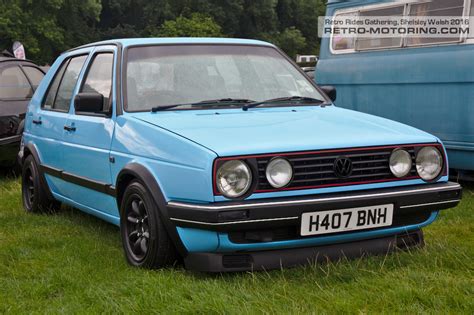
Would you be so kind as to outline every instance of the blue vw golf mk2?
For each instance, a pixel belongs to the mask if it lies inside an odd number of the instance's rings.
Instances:
[[[332,103],[337,96],[334,88],[317,86],[283,53],[273,45],[261,41],[224,39],[113,39],[68,50],[57,59],[35,93],[28,108],[24,134],[19,159],[22,164],[22,199],[27,212],[53,211],[64,203],[119,226],[127,262],[135,266],[159,269],[182,259],[188,269],[210,272],[257,270],[294,266],[321,260],[381,253],[424,244],[421,229],[436,220],[439,210],[456,206],[461,199],[461,186],[448,182],[448,164],[444,147],[436,137],[403,124],[361,113],[335,107]]]

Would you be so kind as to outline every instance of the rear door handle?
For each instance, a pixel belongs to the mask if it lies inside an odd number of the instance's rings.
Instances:
[[[37,125],[41,125],[42,123],[42,121],[40,120],[32,120],[32,123]]]
[[[72,126],[65,125],[64,128],[64,130],[71,132],[76,131],[76,127]]]

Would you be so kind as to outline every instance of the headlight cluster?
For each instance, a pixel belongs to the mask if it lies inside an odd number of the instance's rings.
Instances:
[[[273,158],[269,163],[266,169],[266,177],[271,186],[275,188],[281,188],[287,186],[290,182],[293,176],[293,170],[291,164],[286,159],[280,158]]]
[[[226,197],[231,198],[238,198],[246,194],[252,186],[252,172],[249,166],[246,162],[239,160],[229,160],[219,166],[216,173],[216,187],[219,192]],[[289,161],[283,158],[276,157],[269,162],[266,168],[266,178],[270,185],[275,188],[281,188],[287,186],[291,181],[293,177],[293,169]]]
[[[249,167],[246,163],[239,160],[231,160],[222,164],[219,168],[216,175],[216,179],[217,189],[225,196],[231,198],[237,198],[243,195],[248,191],[251,186],[252,182],[252,173]]]
[[[439,176],[443,169],[443,156],[437,148],[431,146],[427,146],[419,150],[416,156],[415,164],[418,175],[425,181],[430,181]],[[389,163],[391,172],[399,179],[408,175],[412,169],[413,163],[410,153],[403,149],[396,149],[391,154]]]
[[[416,159],[416,167],[417,171],[421,178],[426,181],[430,181],[436,178],[441,173],[443,166],[443,159],[442,155],[439,150],[433,147],[423,147],[418,153]]]

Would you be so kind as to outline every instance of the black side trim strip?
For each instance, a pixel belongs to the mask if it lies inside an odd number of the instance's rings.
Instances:
[[[116,197],[116,191],[115,187],[110,184],[105,183],[97,181],[84,177],[72,174],[53,167],[42,164],[41,167],[44,173],[59,178],[63,180],[83,187],[103,193],[111,196]]]

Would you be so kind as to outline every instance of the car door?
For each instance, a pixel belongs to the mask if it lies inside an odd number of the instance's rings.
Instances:
[[[81,54],[65,58],[59,67],[49,85],[46,95],[42,101],[41,106],[36,107],[34,111],[28,114],[32,116],[29,122],[30,126],[27,126],[31,134],[35,136],[34,141],[40,157],[41,163],[46,172],[46,178],[53,193],[66,197],[66,192],[65,181],[61,180],[59,176],[52,176],[62,170],[63,166],[63,148],[62,143],[64,131],[63,127],[67,123],[73,91],[88,55],[88,51]]]
[[[21,124],[25,114],[27,105],[33,93],[32,87],[24,74],[20,69],[17,62],[4,62],[0,64],[0,146],[9,146],[12,144],[18,144],[20,140],[22,128]],[[0,149],[0,161],[13,158],[13,162],[15,154],[14,150],[18,150],[17,146],[12,147],[5,151]]]
[[[86,207],[90,210],[103,212],[107,215],[117,216],[117,210],[115,199],[109,189],[112,184],[110,166],[110,150],[114,128],[112,90],[113,92],[113,73],[115,50],[115,46],[97,48],[90,58],[80,84],[76,90],[76,94],[88,93],[101,94],[103,98],[102,112],[79,112],[73,107],[65,125],[64,144],[63,150],[64,170],[63,176],[68,179],[67,190],[67,196],[75,202]]]

